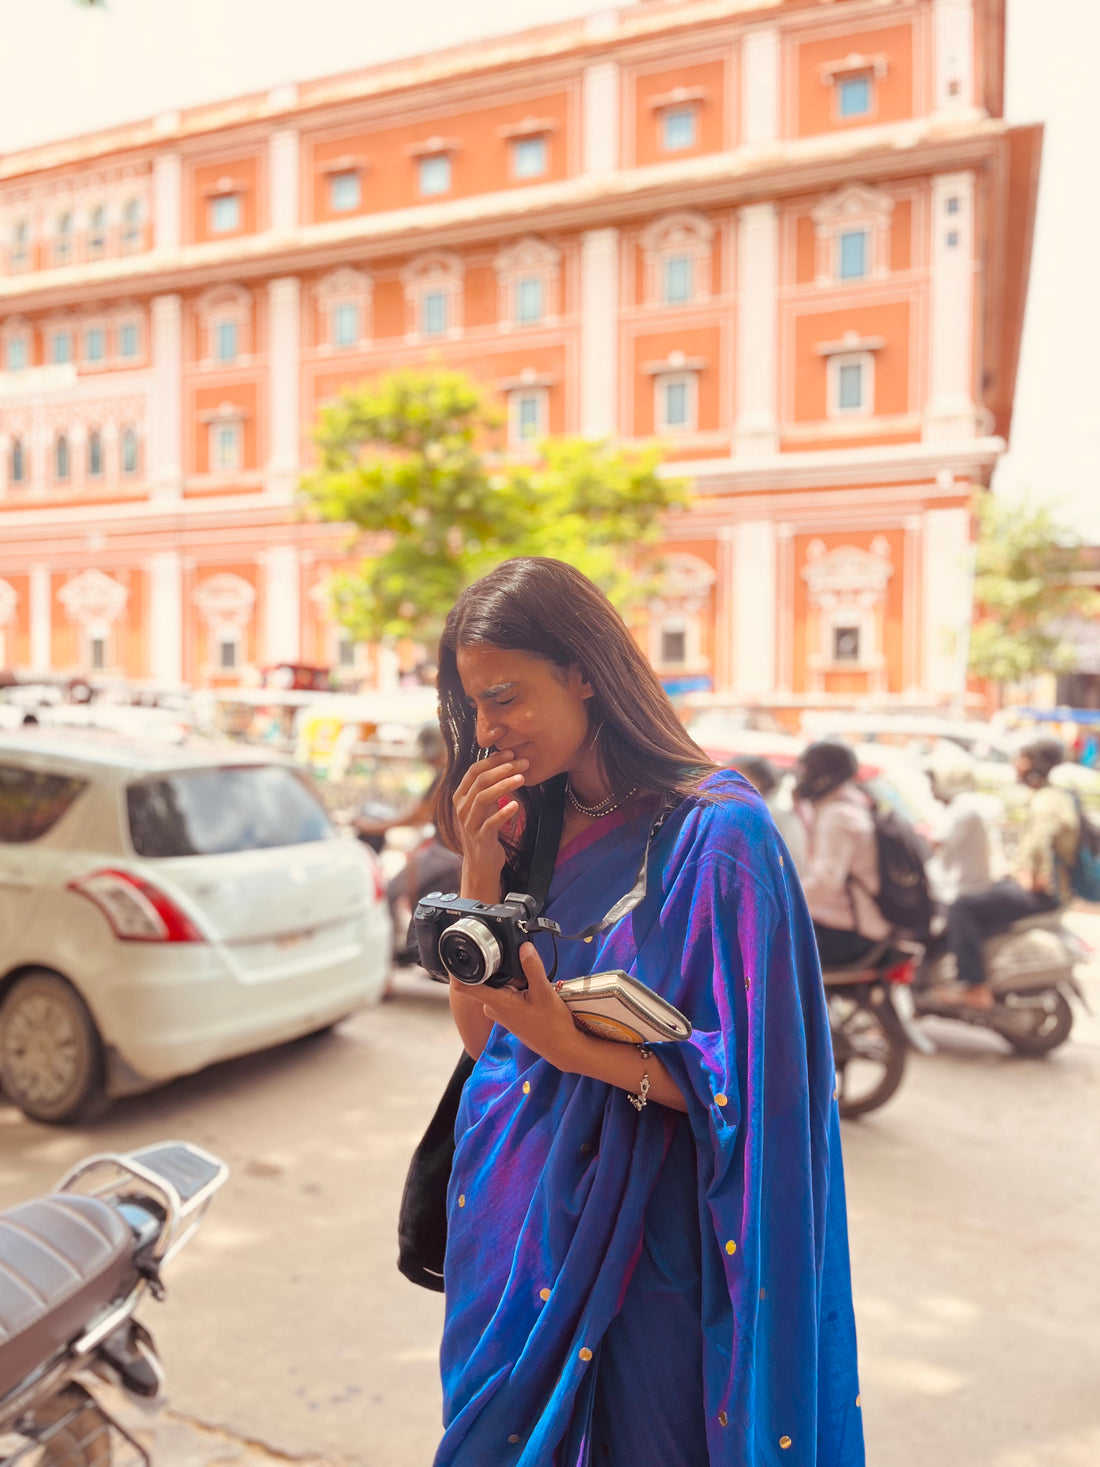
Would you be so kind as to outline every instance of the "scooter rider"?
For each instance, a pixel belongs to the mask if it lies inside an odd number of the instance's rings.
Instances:
[[[961,896],[987,891],[993,883],[994,839],[990,813],[983,807],[983,797],[976,793],[972,762],[961,748],[947,740],[940,740],[929,760],[928,773],[933,795],[945,807],[933,840],[933,854],[926,866],[934,898],[948,907]]]
[[[1049,784],[1050,773],[1063,759],[1063,746],[1057,739],[1043,737],[1021,746],[1016,758],[1017,779],[1031,790],[1025,826],[1020,842],[1016,877],[998,881],[986,891],[959,896],[948,911],[947,942],[957,962],[958,982],[934,990],[932,997],[941,1002],[964,1004],[984,1011],[993,1008],[995,999],[987,979],[982,952],[983,941],[1026,917],[1051,911],[1071,899],[1070,873],[1076,860],[1080,836],[1080,822],[1075,801],[1069,792]]]
[[[807,828],[808,862],[801,880],[815,931],[821,962],[824,967],[855,964],[888,935],[891,929],[872,899],[879,889],[879,869],[874,825],[868,803],[855,782],[859,762],[848,745],[825,740],[808,745],[796,763],[794,792]]]

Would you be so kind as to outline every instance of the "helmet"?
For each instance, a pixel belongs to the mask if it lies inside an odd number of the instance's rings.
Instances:
[[[948,739],[942,739],[937,741],[928,762],[927,771],[936,796],[947,803],[963,792],[971,791],[976,787],[972,762],[963,749]]]
[[[1039,779],[1046,779],[1052,770],[1064,760],[1065,755],[1064,746],[1060,740],[1046,735],[1031,740],[1020,746],[1018,753],[1027,759],[1031,767],[1030,774]]]
[[[796,767],[795,797],[815,802],[824,798],[858,773],[858,761],[851,747],[841,742],[824,740],[810,744],[803,752]]]

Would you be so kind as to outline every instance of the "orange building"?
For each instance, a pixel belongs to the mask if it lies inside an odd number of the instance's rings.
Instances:
[[[663,677],[702,680],[737,696],[955,696],[963,677],[959,635],[969,621],[969,493],[987,482],[1008,433],[1027,278],[1041,132],[1003,122],[1003,0],[642,0],[620,11],[176,113],[7,156],[0,169],[0,666],[122,674],[166,682],[211,683],[273,661],[353,662],[328,611],[325,582],[345,551],[342,530],[300,523],[292,507],[318,406],[348,383],[434,355],[471,372],[501,395],[517,452],[549,433],[665,439],[698,498],[668,525],[667,581],[640,634]]]

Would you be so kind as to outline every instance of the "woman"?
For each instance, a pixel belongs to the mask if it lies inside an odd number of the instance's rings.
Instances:
[[[590,944],[561,943],[559,976],[625,968],[685,1012],[696,1029],[690,1041],[657,1045],[650,1053],[580,1033],[545,973],[553,954],[543,937],[521,949],[527,991],[470,989],[451,980],[451,1007],[465,1047],[478,1061],[462,1096],[450,1193],[443,1365],[445,1431],[436,1467],[604,1467],[722,1467],[775,1460],[844,1467],[863,1463],[843,1192],[829,1030],[810,922],[783,847],[759,798],[738,775],[717,773],[687,734],[621,620],[594,584],[562,562],[536,558],[508,562],[464,592],[447,621],[440,648],[439,703],[450,756],[441,791],[440,829],[463,854],[462,895],[489,903],[525,885],[545,783],[565,772],[568,800],[558,859],[544,912],[568,933],[597,922],[631,886],[658,810],[673,807],[652,845],[644,901]]]

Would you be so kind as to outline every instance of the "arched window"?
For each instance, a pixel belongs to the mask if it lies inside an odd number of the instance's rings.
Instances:
[[[103,445],[102,436],[99,430],[93,429],[89,434],[87,442],[87,471],[89,477],[100,477],[103,473]]]
[[[134,427],[126,427],[121,434],[120,445],[121,468],[124,475],[131,475],[138,473],[139,455],[138,435]]]
[[[107,226],[106,207],[101,204],[95,206],[91,213],[89,225],[88,242],[88,249],[89,257],[96,258],[102,255],[106,249]]]
[[[68,262],[71,254],[72,216],[70,212],[66,211],[57,216],[54,245],[54,257],[56,263],[63,264]]]
[[[138,249],[141,243],[141,205],[139,200],[135,198],[128,199],[123,207],[122,220],[122,234],[121,239],[123,252],[132,252]]]
[[[54,477],[58,482],[68,481],[70,474],[70,453],[68,437],[63,433],[56,434],[54,446]]]
[[[12,440],[10,463],[10,481],[14,484],[20,484],[25,482],[27,477],[27,466],[25,450],[22,438],[17,437]]]

